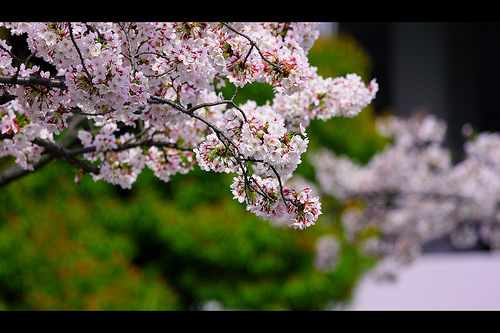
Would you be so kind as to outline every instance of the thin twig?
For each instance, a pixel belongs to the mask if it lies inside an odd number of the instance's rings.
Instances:
[[[122,53],[129,61],[131,64],[132,70],[132,74],[135,80],[136,76],[136,72],[135,63],[136,54],[133,54],[131,47],[131,40],[129,35],[130,25],[129,23],[129,29],[125,29],[124,24],[119,22],[117,22],[118,26],[121,28],[125,35],[127,42],[128,53],[129,53],[127,58],[123,53]]]
[[[86,67],[84,61],[83,57],[79,48],[74,38],[73,31],[72,27],[71,22],[67,22],[68,24],[69,31],[70,35],[70,37],[75,47],[81,61],[82,66],[89,79],[91,79],[91,76]]]
[[[1,49],[6,52],[14,59],[18,62],[18,66],[16,72],[11,78],[11,79],[13,82],[17,80],[20,71],[20,67],[21,63],[20,59],[9,50],[0,45],[0,49]]]
[[[272,66],[281,74],[283,74],[283,71],[280,66],[270,61],[265,57],[260,49],[254,41],[249,37],[245,34],[236,30],[228,24],[224,22],[222,22],[222,24],[232,31],[248,40],[251,44],[254,48],[255,47],[261,57],[264,61]]]

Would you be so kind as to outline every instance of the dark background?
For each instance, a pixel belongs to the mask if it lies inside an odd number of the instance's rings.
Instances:
[[[463,141],[460,128],[466,123],[470,123],[477,131],[500,131],[500,117],[497,109],[500,104],[500,23],[491,22],[341,22],[337,25],[339,32],[348,34],[357,39],[371,56],[373,61],[372,76],[377,78],[380,89],[374,102],[377,112],[390,110],[399,115],[406,116],[419,109],[424,109],[448,121],[448,136],[446,144],[458,153],[456,157],[460,157]]]

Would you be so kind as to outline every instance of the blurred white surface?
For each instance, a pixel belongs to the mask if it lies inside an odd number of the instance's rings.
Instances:
[[[411,265],[396,271],[397,279],[393,282],[377,282],[373,273],[368,275],[361,281],[356,290],[353,301],[347,310],[500,310],[500,256],[496,254],[477,252],[463,253],[425,254],[419,258]],[[378,267],[391,266],[391,261],[384,261]]]
[[[328,38],[336,35],[338,30],[338,22],[321,22],[318,27],[320,31],[320,36],[323,37]]]

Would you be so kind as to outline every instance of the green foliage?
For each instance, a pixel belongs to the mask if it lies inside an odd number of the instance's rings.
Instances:
[[[277,228],[245,211],[242,205],[228,197],[229,178],[223,175],[207,182],[199,181],[209,174],[197,169],[192,174],[174,178],[163,190],[151,172],[144,172],[139,183],[123,196],[117,188],[103,182],[93,183],[89,177],[83,178],[81,188],[72,183],[73,170],[61,161],[6,187],[1,191],[0,258],[0,299],[5,309],[92,309],[187,309],[204,300],[217,299],[231,309],[318,309],[332,299],[340,299],[353,287],[351,277],[342,279],[336,274],[323,274],[313,268],[314,240],[329,228],[321,227],[301,232],[286,227]],[[203,195],[212,191],[210,196]]]
[[[1,207],[0,242],[0,300],[7,309],[37,310],[42,309],[82,310],[87,309],[167,309],[178,308],[177,300],[172,290],[155,271],[143,270],[132,263],[137,247],[126,235],[112,232],[103,225],[104,220],[100,219],[100,211],[93,206],[94,201],[99,201],[102,188],[96,184],[96,191],[92,193],[82,191],[72,183],[72,171],[59,163],[42,170],[4,188],[0,193]],[[108,190],[106,196],[111,197]]]
[[[324,77],[333,77],[344,76],[350,73],[355,73],[368,80],[370,75],[372,60],[368,54],[364,52],[354,39],[340,33],[336,38],[319,38],[309,52],[308,57],[310,64],[318,68],[318,73]]]
[[[167,184],[157,179],[146,168],[130,191],[102,182],[94,183],[90,176],[84,176],[79,187],[73,181],[75,171],[62,161],[56,161],[39,171],[0,189],[0,309],[41,310],[162,310],[195,309],[204,301],[217,300],[230,309],[276,310],[281,309],[306,310],[321,309],[331,302],[347,302],[359,278],[373,263],[368,259],[361,257],[355,246],[340,238],[342,248],[338,266],[328,274],[314,268],[315,240],[325,234],[341,234],[335,202],[323,201],[324,214],[315,226],[302,231],[286,227],[276,227],[246,211],[243,205],[232,199],[229,189],[231,175],[208,173],[197,168],[189,174],[175,177]],[[310,151],[325,146],[365,162],[385,143],[375,133],[373,127],[374,111],[369,107],[354,119],[333,119],[327,122],[315,121],[307,131],[311,141]],[[352,72],[358,73],[368,80],[368,59],[354,41],[343,38],[327,41],[319,40],[310,53],[311,63],[320,67],[320,74],[337,76]],[[273,98],[269,87],[255,83],[240,90],[240,102],[251,98],[261,104]],[[307,178],[314,179],[313,171],[304,156],[298,172]],[[230,97],[234,91],[227,87],[223,94]]]

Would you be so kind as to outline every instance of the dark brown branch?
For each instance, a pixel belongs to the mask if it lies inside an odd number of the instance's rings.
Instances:
[[[86,172],[96,174],[96,175],[100,173],[100,168],[80,159],[76,158],[75,156],[96,151],[96,147],[86,147],[70,149],[62,147],[59,142],[51,142],[45,139],[35,138],[32,142],[44,148],[44,155],[40,161],[34,164],[34,171],[35,171],[56,158],[61,158],[76,168],[81,169]],[[191,151],[195,148],[185,147],[181,147],[172,143],[157,141],[150,139],[118,145],[117,149],[112,150],[115,151],[121,151],[137,147],[148,147],[153,146],[170,148],[187,151]],[[0,187],[7,184],[32,172],[32,171],[23,169],[19,166],[15,165],[0,172]],[[2,135],[1,139],[12,137],[7,135]]]
[[[56,156],[51,154],[43,155],[40,160],[33,165],[33,171],[28,170],[24,169],[17,165],[15,165],[1,171],[0,174],[0,187],[6,185],[11,182],[27,175],[38,170],[56,158]],[[75,116],[69,123],[68,127],[65,133],[59,140],[59,144],[67,146],[73,145],[76,139],[76,130],[78,126],[85,118],[80,116]],[[12,135],[0,134],[0,139],[8,138],[12,138]]]
[[[91,79],[91,76],[86,67],[84,61],[84,59],[78,46],[75,40],[73,35],[73,31],[72,27],[71,22],[67,22],[70,35],[70,37],[73,43],[81,61],[81,64],[88,78]]]
[[[8,168],[1,171],[0,174],[0,187],[4,186],[15,180],[16,180],[38,170],[50,162],[55,159],[55,156],[50,155],[46,155],[41,158],[38,162],[34,163],[33,167],[34,171],[24,169],[17,165],[14,165]]]
[[[34,86],[38,85],[47,87],[48,88],[53,88],[66,89],[68,88],[65,83],[65,77],[61,77],[55,76],[57,77],[46,78],[34,76],[26,77],[19,77],[0,74],[0,84],[7,84],[29,86]]]
[[[72,154],[68,154],[68,149],[60,146],[58,143],[39,138],[35,138],[32,142],[40,146],[44,147],[45,151],[58,158],[62,158],[67,162],[77,168],[93,174],[99,174],[100,170],[99,168],[91,164],[79,159],[75,158]]]

